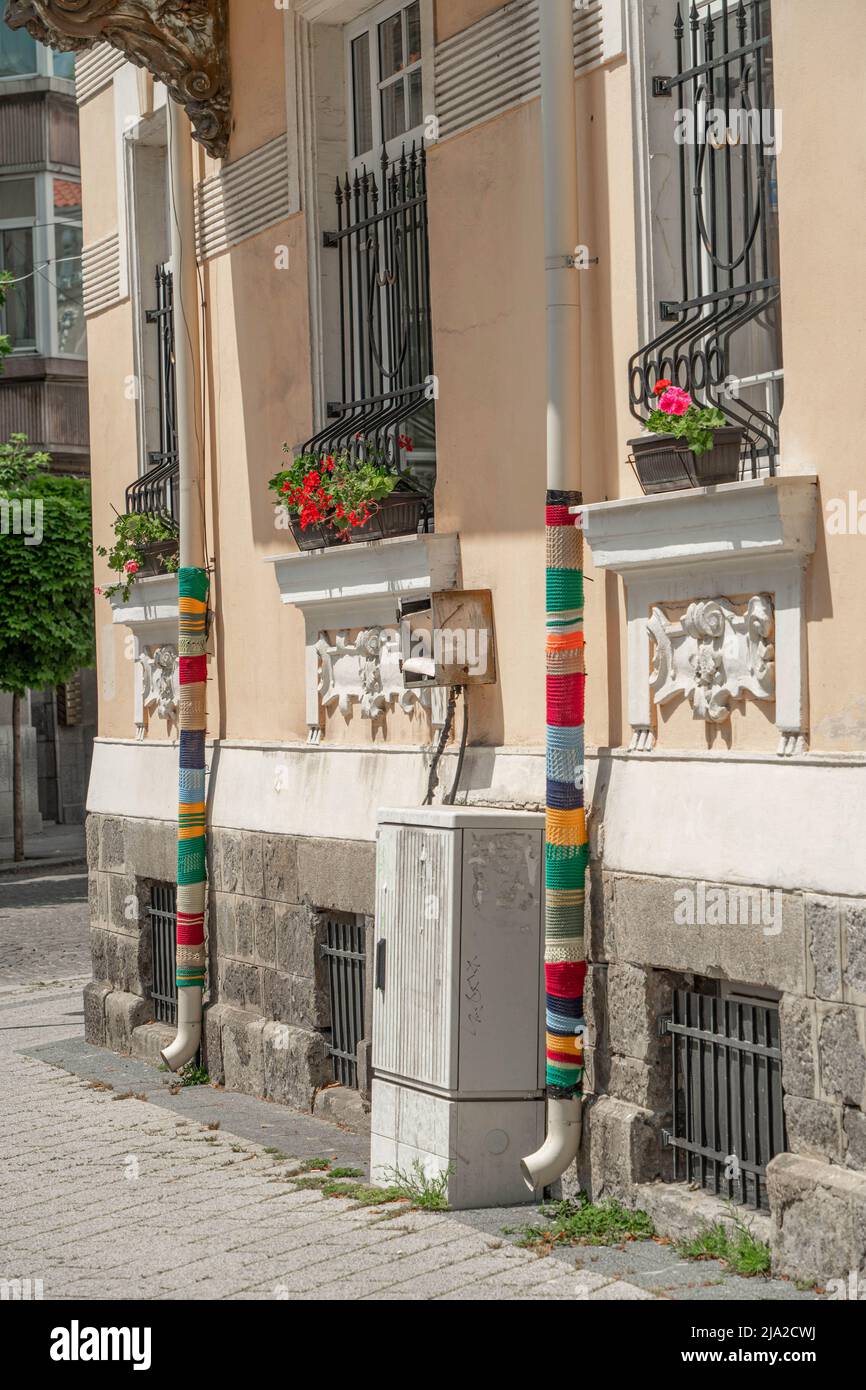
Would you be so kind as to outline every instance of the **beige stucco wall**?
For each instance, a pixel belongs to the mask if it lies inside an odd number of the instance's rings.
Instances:
[[[540,107],[536,100],[430,149],[429,201],[435,366],[439,378],[437,530],[460,533],[463,585],[493,590],[499,683],[471,692],[472,742],[540,747],[544,736],[544,610],[545,366]],[[210,729],[226,739],[291,740],[305,737],[303,618],[281,603],[269,557],[293,549],[289,534],[276,528],[266,482],[280,464],[282,442],[298,443],[312,427],[306,225],[303,213],[238,245],[204,266],[208,547],[216,562],[214,593],[216,620]],[[866,403],[858,378],[866,291],[859,247],[866,157],[854,138],[866,109],[857,55],[866,39],[866,9],[854,0],[839,0],[852,41],[842,53],[814,49],[812,7],[796,4],[774,6],[777,101],[783,107],[785,138],[779,174],[786,398],[783,420],[783,466],[820,470],[823,497],[843,496],[858,484],[857,449]],[[599,261],[582,276],[581,456],[586,501],[638,493],[625,461],[635,425],[628,412],[627,361],[638,340],[630,70],[622,59],[576,82],[581,240]],[[866,749],[866,700],[857,624],[866,572],[864,537],[821,537],[810,581],[809,653],[813,748]],[[131,311],[126,303],[89,321],[95,530],[100,542],[136,468],[135,404],[124,397],[124,380],[133,372]],[[259,146],[286,128],[282,14],[267,0],[234,0],[231,11],[234,102],[233,159]],[[587,553],[588,743],[615,746],[628,741],[622,583],[595,570]],[[118,225],[111,89],[81,108],[86,240],[104,236]],[[132,670],[123,632],[105,638],[114,655],[101,697],[101,733],[131,736]],[[357,716],[328,718],[326,737],[340,743],[429,742],[428,720],[395,714],[376,728]],[[709,745],[766,751],[776,743],[769,710],[748,703]],[[658,721],[661,746],[707,749],[707,732],[683,702]],[[437,31],[444,38],[498,6],[438,0]],[[277,269],[275,252],[289,247],[289,269]],[[198,156],[199,173],[213,172],[213,162]]]
[[[803,1],[773,5],[776,100],[784,115],[784,142],[779,161],[780,238],[785,395],[782,417],[782,457],[786,471],[818,471],[821,506],[854,492],[866,503],[866,470],[863,463],[866,411],[863,366],[866,343],[866,266],[863,255],[863,229],[866,212],[866,147],[861,136],[866,122],[866,86],[863,79],[866,48],[866,8],[860,0],[833,0],[832,28],[845,42],[815,42],[813,7]],[[866,644],[862,639],[863,594],[866,589],[866,534],[832,535],[819,523],[818,548],[809,576],[809,670],[813,749],[866,751]]]

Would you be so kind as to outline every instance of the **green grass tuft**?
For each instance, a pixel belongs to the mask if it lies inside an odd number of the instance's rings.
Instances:
[[[724,1222],[720,1221],[706,1227],[694,1238],[680,1243],[676,1248],[681,1257],[693,1260],[716,1259],[725,1263],[731,1272],[746,1277],[768,1276],[771,1268],[771,1255],[768,1246],[754,1236],[750,1228],[737,1211],[732,1210],[730,1221]]]
[[[615,1199],[606,1199],[599,1203],[591,1203],[584,1192],[576,1200],[562,1201],[544,1212],[551,1219],[548,1225],[506,1229],[506,1234],[520,1234],[518,1244],[527,1248],[545,1246],[549,1249],[556,1245],[581,1245],[596,1246],[617,1245],[627,1241],[651,1239],[656,1233],[650,1216],[642,1210],[632,1211],[625,1208]]]
[[[443,1211],[449,1209],[447,1194],[449,1181],[454,1171],[453,1165],[431,1177],[426,1173],[421,1160],[416,1158],[408,1171],[396,1168],[386,1169],[385,1176],[389,1186],[419,1209],[426,1211]]]
[[[182,1087],[202,1086],[210,1084],[210,1078],[208,1072],[203,1067],[190,1063],[180,1071],[179,1076],[180,1083]]]

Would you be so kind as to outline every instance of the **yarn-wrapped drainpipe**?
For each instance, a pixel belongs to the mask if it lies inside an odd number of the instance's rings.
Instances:
[[[177,934],[176,978],[178,989],[204,987],[206,967],[204,924],[207,886],[206,861],[206,838],[205,745],[207,660],[206,655],[209,582],[207,572],[198,568],[181,568],[179,572],[179,662],[180,684],[179,715],[180,765],[179,782]]]
[[[547,583],[547,631],[546,654],[547,705],[546,892],[545,955],[547,1089],[551,1097],[565,1099],[580,1094],[584,1067],[584,986],[586,971],[584,936],[585,883],[588,851],[584,798],[584,724],[583,537],[569,509],[582,503],[581,493],[572,491],[548,491],[546,511]]]

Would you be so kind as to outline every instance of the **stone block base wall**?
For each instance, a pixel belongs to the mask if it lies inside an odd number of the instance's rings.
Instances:
[[[692,988],[697,980],[717,980],[778,992],[787,1152],[772,1160],[768,1173],[771,1242],[776,1271],[800,1279],[847,1279],[851,1270],[866,1271],[866,901],[780,892],[763,920],[700,920],[687,924],[685,904],[698,895],[696,882],[607,871],[597,859],[591,865],[587,997],[587,1098],[581,1156],[564,1181],[566,1193],[583,1187],[596,1199],[610,1195],[635,1205],[646,1185],[672,1182],[672,1152],[663,1144],[662,1131],[671,1124],[671,1043],[659,1033],[659,1019],[671,1013],[673,988]],[[714,886],[722,887],[729,903],[728,885],[706,885],[705,902]],[[822,1228],[809,1237],[810,1224]]]
[[[375,875],[375,846],[371,843],[283,836],[216,828],[209,835],[208,983],[203,1032],[203,1061],[212,1079],[226,1087],[309,1110],[319,1089],[334,1080],[328,1047],[331,1024],[327,967],[322,953],[328,912],[351,912],[366,916],[371,949]],[[176,826],[165,822],[90,815],[87,825],[93,982],[85,990],[86,1040],[128,1054],[134,1050],[134,1031],[154,1020],[152,939],[147,912],[152,884],[176,881]],[[369,1051],[366,1041],[359,1049],[362,1065]]]

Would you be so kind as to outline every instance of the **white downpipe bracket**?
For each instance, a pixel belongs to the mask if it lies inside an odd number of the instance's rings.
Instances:
[[[578,240],[578,199],[575,81],[573,57],[573,0],[544,0],[539,9],[541,52],[542,129],[544,184],[548,403],[547,410],[547,491],[554,492],[581,491],[579,400],[580,362],[580,272],[573,263]],[[521,1162],[523,1177],[530,1189],[537,1192],[556,1181],[576,1158],[581,1138],[581,1097],[547,1097],[547,1137],[541,1149]]]

